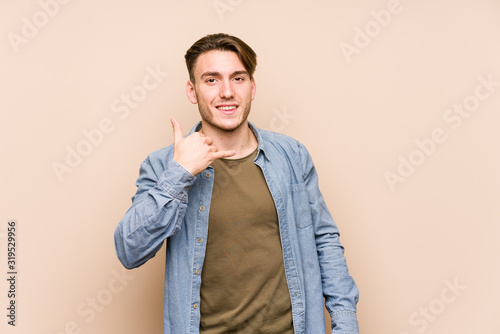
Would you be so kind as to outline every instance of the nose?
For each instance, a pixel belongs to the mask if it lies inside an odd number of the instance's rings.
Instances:
[[[226,99],[230,99],[234,97],[234,91],[232,86],[229,80],[224,80],[222,83],[220,90],[220,97]]]

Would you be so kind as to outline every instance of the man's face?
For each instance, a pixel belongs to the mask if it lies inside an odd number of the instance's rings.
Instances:
[[[203,123],[203,127],[209,127],[220,130],[227,131],[233,131],[239,128],[242,124],[246,123],[247,118],[251,108],[251,101],[254,99],[256,87],[254,80],[250,77],[236,53],[228,51],[210,51],[199,56],[195,64],[193,73],[195,80],[195,84],[188,80],[186,91],[189,100],[193,103],[197,103]]]

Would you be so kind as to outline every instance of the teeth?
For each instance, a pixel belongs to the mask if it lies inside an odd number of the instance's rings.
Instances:
[[[220,110],[226,110],[224,111],[236,109],[236,106],[221,106],[216,108]]]

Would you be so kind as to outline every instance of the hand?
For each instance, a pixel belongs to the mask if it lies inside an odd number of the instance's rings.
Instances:
[[[226,151],[218,151],[217,147],[213,145],[213,139],[204,135],[199,132],[195,132],[185,138],[183,136],[181,127],[177,120],[171,119],[174,137],[174,160],[178,163],[193,175],[196,175],[204,170],[214,161],[218,159],[232,156],[236,153],[234,150]]]

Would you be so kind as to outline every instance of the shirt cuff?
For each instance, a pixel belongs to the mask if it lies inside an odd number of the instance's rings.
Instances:
[[[188,200],[187,192],[189,188],[195,181],[196,177],[194,176],[172,158],[172,159],[168,161],[164,171],[161,175],[157,184],[157,186],[166,192],[173,197],[185,202]]]
[[[359,329],[357,317],[356,312],[351,310],[340,310],[332,313],[332,334],[359,334]]]

